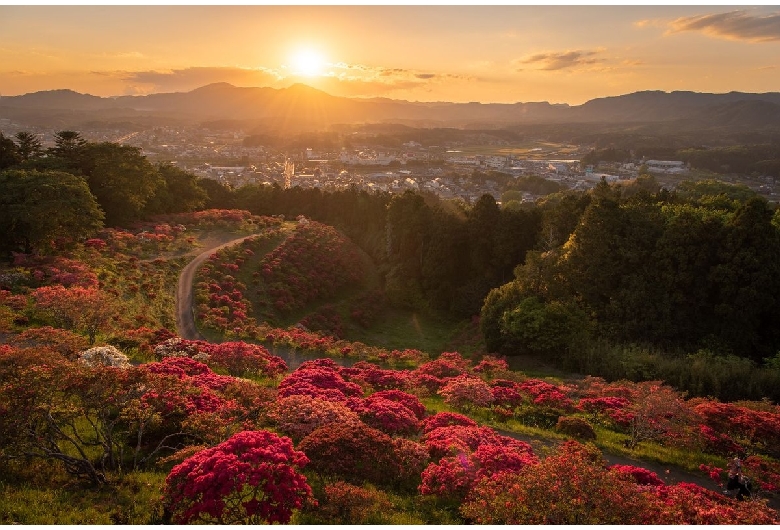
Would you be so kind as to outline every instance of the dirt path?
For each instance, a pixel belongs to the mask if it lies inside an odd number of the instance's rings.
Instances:
[[[215,252],[225,247],[237,244],[248,238],[252,237],[257,234],[250,234],[212,247],[203,251],[189,263],[185,267],[182,271],[179,277],[176,294],[176,322],[177,334],[184,339],[193,340],[205,340],[196,327],[194,318],[193,295],[193,288],[194,278],[197,270],[208,257]]]

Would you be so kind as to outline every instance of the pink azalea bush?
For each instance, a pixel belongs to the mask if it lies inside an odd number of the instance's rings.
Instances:
[[[217,446],[199,452],[173,468],[167,478],[163,497],[175,524],[203,523],[236,524],[288,523],[294,511],[313,501],[312,491],[300,469],[310,462],[304,453],[294,450],[291,440],[266,431],[242,431]]]

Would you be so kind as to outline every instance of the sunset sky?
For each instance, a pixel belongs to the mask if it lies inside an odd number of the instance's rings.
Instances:
[[[644,90],[688,90],[704,92],[780,92],[780,9],[776,6],[570,6],[548,7],[520,6],[337,6],[1,6],[0,11],[0,96],[63,88],[101,96],[186,91],[214,82],[227,82],[237,86],[268,86],[281,88],[300,81],[335,95],[433,101],[527,102],[532,101],[579,104],[590,99]]]

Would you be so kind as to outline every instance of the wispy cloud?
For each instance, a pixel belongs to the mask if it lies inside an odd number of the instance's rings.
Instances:
[[[270,69],[260,68],[220,67],[190,67],[190,68],[159,71],[155,70],[130,72],[115,72],[111,74],[119,78],[127,84],[127,93],[141,93],[187,91],[198,87],[217,82],[225,82],[239,86],[267,86],[277,83],[282,77],[279,73]]]
[[[576,68],[585,65],[591,65],[603,62],[603,58],[595,57],[600,54],[602,50],[573,50],[573,51],[541,53],[519,60],[520,64],[533,66],[538,70],[545,70],[549,71]]]
[[[745,9],[722,13],[679,18],[669,23],[669,33],[676,33],[688,31],[700,32],[710,36],[734,40],[739,40],[751,42],[768,42],[780,40],[780,12],[762,16],[750,15]]]

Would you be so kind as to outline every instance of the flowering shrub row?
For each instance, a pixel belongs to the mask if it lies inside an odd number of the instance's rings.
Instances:
[[[271,252],[265,255],[259,266],[258,293],[270,303],[272,308],[283,315],[302,308],[311,301],[323,299],[334,294],[341,286],[359,284],[363,280],[362,261],[354,245],[340,234],[333,227],[314,222],[299,224],[293,234]]]
[[[246,297],[247,285],[237,280],[241,268],[248,259],[255,255],[256,249],[269,239],[279,236],[278,226],[270,224],[262,233],[246,239],[239,244],[221,249],[211,255],[198,272],[195,287],[196,317],[201,326],[237,336],[249,335],[256,326],[251,303]]]

